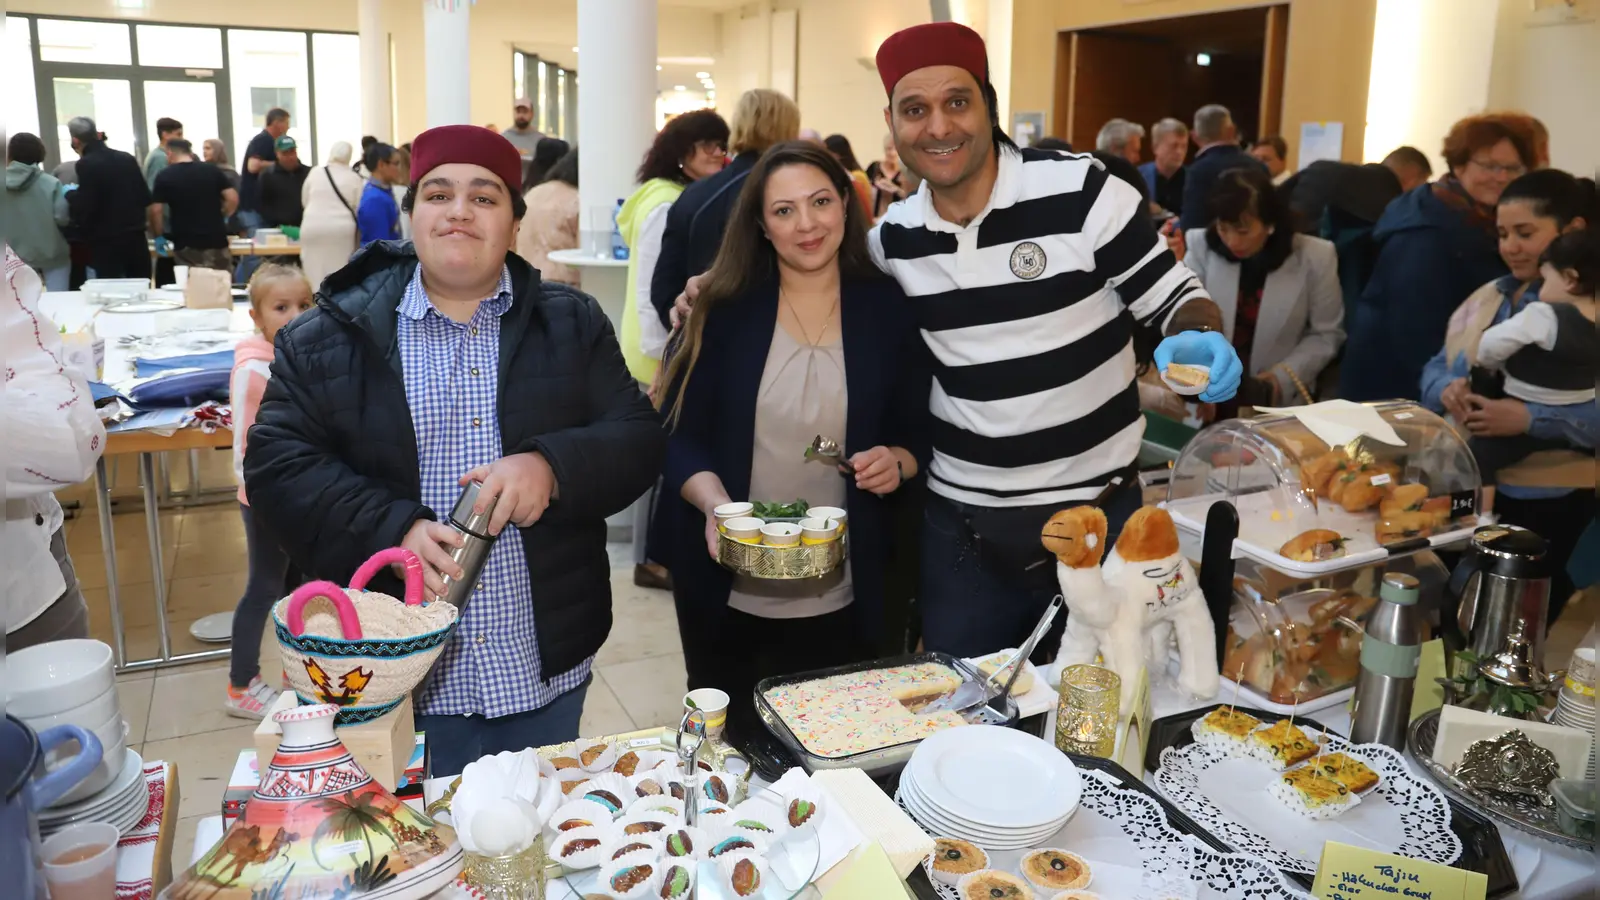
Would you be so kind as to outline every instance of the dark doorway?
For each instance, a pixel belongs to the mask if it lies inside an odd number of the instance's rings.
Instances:
[[[1058,49],[1058,90],[1053,132],[1081,150],[1093,149],[1096,136],[1106,121],[1117,116],[1148,127],[1168,116],[1190,123],[1196,109],[1211,102],[1228,106],[1243,140],[1274,133],[1279,129],[1288,5],[1280,5],[1154,20],[1060,34]],[[1150,142],[1145,140],[1144,159],[1150,159]]]

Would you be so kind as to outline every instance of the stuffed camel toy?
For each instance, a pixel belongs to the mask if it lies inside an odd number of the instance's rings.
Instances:
[[[1176,528],[1168,512],[1157,507],[1141,507],[1130,518],[1101,567],[1107,529],[1105,514],[1096,507],[1082,506],[1059,511],[1043,526],[1042,545],[1057,557],[1058,580],[1069,615],[1056,660],[1058,667],[1095,662],[1098,652],[1105,666],[1121,676],[1121,713],[1129,713],[1138,674],[1147,648],[1152,659],[1164,661],[1175,633],[1180,655],[1179,687],[1193,696],[1209,699],[1218,691],[1219,674],[1212,620],[1192,566],[1180,552]]]

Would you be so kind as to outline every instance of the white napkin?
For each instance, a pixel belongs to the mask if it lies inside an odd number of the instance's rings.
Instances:
[[[1331,447],[1342,446],[1363,435],[1393,446],[1406,446],[1389,423],[1384,420],[1375,408],[1347,400],[1337,399],[1304,406],[1282,408],[1256,407],[1258,412],[1292,416],[1298,419],[1306,428]]]
[[[820,857],[816,871],[818,879],[849,855],[866,839],[821,782],[813,779],[799,766],[789,769],[776,783],[771,785],[771,790],[788,797],[808,784],[824,795],[828,803],[817,831],[820,847]]]

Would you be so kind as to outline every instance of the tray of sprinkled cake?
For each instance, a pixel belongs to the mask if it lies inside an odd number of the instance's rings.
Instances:
[[[973,724],[1013,726],[1019,717],[1015,701],[1008,697],[1002,710],[986,704],[965,713],[926,710],[928,706],[966,681],[984,678],[970,663],[945,653],[926,652],[765,679],[755,689],[755,705],[768,730],[790,751],[796,763],[810,772],[826,769],[859,768],[871,775],[889,774],[902,768],[922,739],[949,728]]]

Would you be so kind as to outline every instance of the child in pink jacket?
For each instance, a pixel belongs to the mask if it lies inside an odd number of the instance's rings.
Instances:
[[[233,423],[235,476],[239,484],[238,496],[248,547],[249,571],[247,585],[233,616],[230,676],[225,708],[230,715],[261,720],[277,699],[279,690],[260,677],[259,651],[266,620],[274,603],[287,594],[292,575],[289,560],[274,538],[253,521],[244,486],[243,467],[249,429],[253,425],[267,383],[274,354],[273,341],[279,330],[300,314],[312,308],[312,287],[300,268],[269,263],[260,267],[249,282],[250,314],[259,332],[237,345],[230,383]]]

